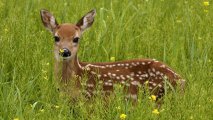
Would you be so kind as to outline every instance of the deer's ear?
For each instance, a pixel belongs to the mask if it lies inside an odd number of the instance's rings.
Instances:
[[[48,11],[44,9],[43,9],[41,10],[40,11],[41,19],[43,24],[50,32],[54,33],[58,25],[58,24],[54,16]]]
[[[78,26],[81,30],[82,32],[86,29],[88,28],[93,24],[95,15],[96,15],[96,10],[94,9],[92,10],[85,15],[77,22],[76,26]]]

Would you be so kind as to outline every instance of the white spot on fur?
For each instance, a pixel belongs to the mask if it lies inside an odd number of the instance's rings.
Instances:
[[[113,83],[108,83],[108,86],[113,86]]]
[[[134,100],[137,100],[137,94],[133,94],[129,96]]]
[[[152,71],[155,72],[155,68],[152,68]]]
[[[104,82],[104,85],[107,86],[111,86],[114,85],[110,82]]]
[[[94,87],[94,84],[87,84],[87,87]]]
[[[107,67],[102,66],[101,68],[105,69]]]
[[[148,74],[142,74],[141,77],[148,77]]]
[[[99,79],[101,76],[100,74],[97,75]]]
[[[134,76],[135,75],[133,71],[132,73],[131,71],[130,76]]]
[[[139,85],[139,82],[137,81],[132,81],[131,84],[134,85]]]
[[[125,76],[128,78],[130,78],[130,76],[128,75]]]
[[[90,92],[86,92],[86,94],[88,97],[92,97],[91,96]]]
[[[160,75],[160,72],[158,71],[156,71],[156,75]]]
[[[134,62],[130,63],[134,66],[137,66]]]
[[[112,73],[108,72],[108,75],[111,76],[111,74]]]
[[[162,65],[159,67],[164,68],[165,68],[165,65]]]
[[[166,68],[166,69],[174,74],[175,72],[168,68]]]
[[[149,75],[155,77],[155,74],[151,72],[150,71]]]
[[[121,79],[125,80],[125,77],[122,75],[120,75]]]
[[[122,80],[121,83],[124,84],[125,84],[125,81]]]
[[[156,60],[155,60],[154,62],[160,62]]]
[[[89,67],[89,66],[99,68],[105,68],[105,66],[95,65],[91,64],[87,64],[89,65],[85,65]]]
[[[92,71],[91,72],[92,74],[96,74],[96,72]]]

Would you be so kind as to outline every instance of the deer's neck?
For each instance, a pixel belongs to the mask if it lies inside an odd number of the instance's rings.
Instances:
[[[66,83],[67,82],[74,78],[75,76],[79,74],[80,71],[81,73],[81,67],[78,60],[77,55],[71,60],[66,60],[62,61],[61,65],[62,65],[61,81]],[[57,70],[59,66],[56,66],[56,68]]]

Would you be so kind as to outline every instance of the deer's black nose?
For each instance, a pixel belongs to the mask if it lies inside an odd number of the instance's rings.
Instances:
[[[59,54],[63,57],[67,57],[71,56],[71,52],[66,48],[62,48],[64,49],[60,49]]]

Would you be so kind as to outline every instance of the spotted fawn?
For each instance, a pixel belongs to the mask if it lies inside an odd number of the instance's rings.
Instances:
[[[116,84],[120,84],[124,86],[125,96],[130,99],[137,100],[139,89],[144,90],[144,86],[147,86],[147,88],[151,93],[159,98],[163,96],[165,92],[165,78],[170,85],[170,86],[175,87],[180,83],[180,87],[183,91],[185,80],[181,78],[181,77],[165,64],[159,61],[151,59],[136,59],[123,61],[113,62],[93,63],[85,62],[81,62],[78,60],[77,53],[81,36],[86,29],[92,26],[96,14],[96,10],[92,10],[86,14],[75,24],[66,23],[62,24],[58,24],[54,16],[47,10],[44,9],[40,11],[42,21],[44,26],[53,34],[55,42],[54,47],[55,60],[56,60],[55,66],[55,70],[61,74],[56,77],[60,79],[60,83],[64,84],[68,81],[75,81],[75,87],[79,89],[85,89],[86,97],[92,97],[96,91],[96,86],[100,85],[104,94],[107,95],[113,92],[113,86]],[[83,81],[82,77],[86,75],[87,77],[86,83],[83,88],[82,85]],[[59,72],[58,64],[62,64],[62,68]]]

